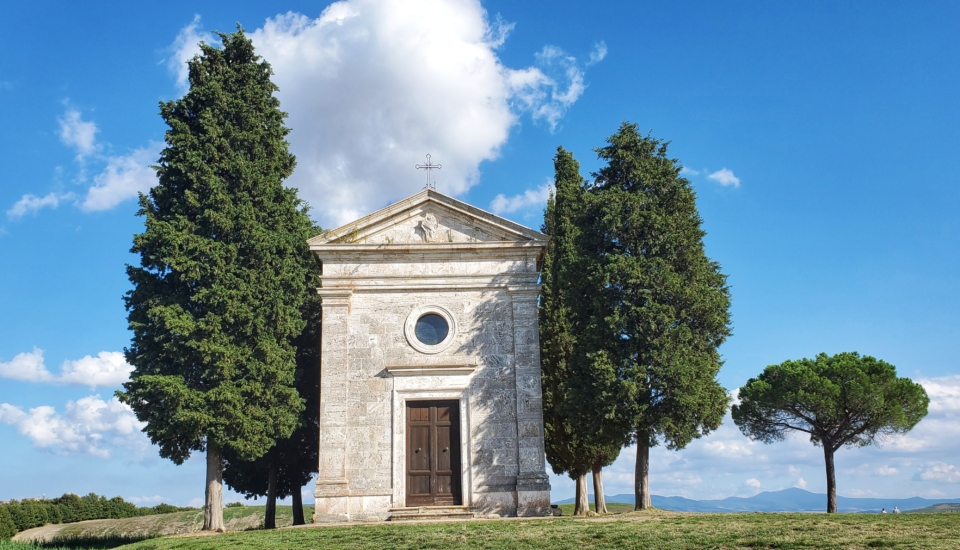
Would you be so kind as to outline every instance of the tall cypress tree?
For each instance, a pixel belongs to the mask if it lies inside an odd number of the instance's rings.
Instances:
[[[634,434],[637,444],[635,492],[637,510],[650,507],[649,477],[649,448],[663,441],[671,449],[678,449],[720,426],[729,399],[715,378],[722,364],[718,348],[730,334],[730,293],[719,265],[706,256],[695,193],[689,181],[679,176],[680,163],[667,157],[667,143],[639,133],[636,124],[624,123],[597,153],[607,163],[595,176],[593,214],[586,219],[582,230],[583,250],[591,255],[595,313],[593,319],[599,326],[589,333],[599,339],[591,347],[605,352],[619,374],[632,383],[637,412]]]
[[[625,382],[617,367],[597,344],[605,343],[595,332],[604,328],[596,323],[595,316],[597,309],[591,287],[592,269],[581,238],[581,228],[591,215],[592,201],[576,160],[561,147],[554,158],[556,195],[549,201],[545,216],[544,231],[551,236],[542,270],[541,319],[541,352],[547,458],[556,473],[567,472],[577,483],[575,514],[587,513],[587,474],[593,473],[597,513],[605,512],[602,488],[602,468],[614,462],[633,428],[631,385]]]
[[[579,165],[572,155],[560,146],[554,159],[555,173],[555,194],[550,197],[544,216],[543,232],[551,236],[541,272],[540,331],[543,406],[546,458],[556,474],[567,473],[576,483],[575,515],[583,514],[588,509],[586,475],[591,470],[591,458],[581,433],[574,421],[574,410],[569,406],[573,399],[573,374],[571,360],[576,340],[571,302],[575,299],[575,289],[569,277],[576,273],[575,266],[579,261],[579,252],[575,245],[578,231],[576,219],[578,209],[582,207],[584,182],[579,172]]]
[[[305,240],[312,226],[295,191],[281,185],[292,172],[296,161],[289,152],[284,123],[269,65],[256,55],[251,42],[240,28],[235,34],[220,34],[222,48],[201,44],[201,53],[188,62],[190,89],[182,98],[160,104],[161,115],[169,127],[157,169],[160,183],[141,197],[139,215],[145,217],[145,232],[135,235],[132,251],[140,256],[140,265],[126,268],[133,287],[125,297],[133,339],[125,358],[136,368],[119,396],[147,426],[143,429],[160,450],[160,455],[180,464],[195,451],[207,451],[205,530],[223,530],[222,497],[222,461],[224,448],[245,460],[254,460],[295,429],[303,404],[294,386],[295,350],[292,342],[305,327],[301,313],[307,272],[302,259],[309,254]]]
[[[305,405],[298,426],[289,438],[279,440],[275,446],[264,455],[253,461],[241,460],[234,452],[226,451],[223,478],[225,483],[234,490],[243,494],[248,498],[261,496],[266,497],[266,510],[264,518],[264,529],[276,528],[276,499],[292,496],[293,525],[305,525],[301,489],[318,469],[319,447],[319,416],[321,311],[319,297],[313,288],[319,274],[319,268],[312,258],[306,258],[309,267],[308,290],[304,298],[303,314],[307,325],[295,342],[297,350],[297,362],[296,387]]]

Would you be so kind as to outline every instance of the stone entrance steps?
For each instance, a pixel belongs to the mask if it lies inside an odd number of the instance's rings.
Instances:
[[[476,514],[473,508],[468,506],[421,506],[419,507],[410,507],[390,508],[388,521],[411,521],[434,520],[469,519],[474,519]]]

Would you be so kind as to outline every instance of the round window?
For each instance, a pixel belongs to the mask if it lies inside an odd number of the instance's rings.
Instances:
[[[445,340],[449,331],[449,327],[447,321],[440,315],[434,313],[430,313],[420,317],[416,322],[415,333],[417,340],[423,344],[432,346],[437,345]]]
[[[457,332],[457,320],[449,310],[441,306],[435,305],[424,305],[413,309],[407,317],[404,323],[403,333],[410,346],[421,353],[430,354],[440,353],[454,343]]]

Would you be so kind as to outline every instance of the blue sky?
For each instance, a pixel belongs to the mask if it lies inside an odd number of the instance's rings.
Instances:
[[[133,197],[152,183],[150,170],[165,131],[156,103],[183,94],[182,62],[212,30],[230,31],[241,22],[274,69],[299,166],[290,183],[311,203],[317,221],[329,228],[420,190],[424,179],[412,166],[432,152],[438,189],[537,229],[558,144],[574,152],[586,174],[599,167],[593,150],[626,119],[668,141],[697,189],[709,256],[721,263],[732,287],[734,335],[722,349],[726,362],[719,379],[731,391],[769,364],[817,354],[855,351],[880,357],[925,385],[933,400],[930,415],[912,433],[874,448],[838,452],[838,490],[841,495],[960,497],[960,240],[960,179],[956,165],[960,137],[960,7],[952,2],[692,3],[612,2],[513,2],[348,0],[330,7],[322,2],[22,3],[1,8],[9,25],[0,38],[0,421],[0,499],[93,491],[143,502],[188,503],[202,497],[202,459],[177,467],[159,458],[126,409],[111,400],[127,369],[118,353],[129,341],[122,301],[132,235],[142,228]],[[655,494],[715,498],[797,486],[824,491],[821,451],[799,438],[775,445],[749,443],[728,421],[719,431],[680,452],[654,451],[651,481]],[[631,492],[633,456],[628,449],[607,472],[607,493]],[[572,482],[554,477],[554,499],[572,495]]]

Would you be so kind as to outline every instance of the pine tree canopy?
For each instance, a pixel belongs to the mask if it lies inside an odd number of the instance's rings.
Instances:
[[[295,350],[293,342],[305,326],[301,312],[308,276],[306,241],[313,227],[296,192],[281,185],[296,165],[285,138],[288,133],[268,65],[255,54],[252,43],[240,28],[235,34],[220,34],[222,48],[201,44],[201,53],[188,63],[190,88],[182,98],[160,104],[160,113],[167,125],[166,144],[156,167],[160,182],[146,195],[141,194],[139,215],[145,217],[145,232],[135,235],[132,252],[140,256],[140,265],[126,268],[133,287],[124,297],[133,338],[125,358],[135,369],[119,396],[131,406],[162,455],[179,464],[210,442],[250,461],[266,453],[276,440],[291,435],[303,405],[294,386]]]
[[[898,378],[895,367],[881,360],[851,352],[829,356],[823,352],[814,359],[802,359],[769,366],[756,378],[752,378],[739,390],[740,403],[732,408],[733,419],[746,436],[767,443],[783,440],[789,431],[805,432],[814,444],[835,451],[844,446],[865,446],[874,443],[878,436],[907,433],[927,414],[929,399],[923,387],[907,378]]]

